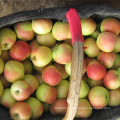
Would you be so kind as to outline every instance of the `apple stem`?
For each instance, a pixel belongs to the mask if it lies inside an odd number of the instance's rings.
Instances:
[[[36,60],[36,57],[34,55],[31,59],[30,57],[30,60]]]
[[[4,49],[8,48],[8,43],[5,43],[3,46]]]

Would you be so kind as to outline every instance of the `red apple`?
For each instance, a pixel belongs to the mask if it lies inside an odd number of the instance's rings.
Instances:
[[[68,105],[66,99],[57,99],[50,107],[50,113],[53,115],[65,115],[67,108]]]
[[[19,42],[16,42],[10,50],[10,54],[11,58],[15,59],[13,60],[21,61],[25,60],[30,54],[31,50],[29,44],[27,42],[21,41],[17,41]]]
[[[13,81],[19,80],[24,78],[25,70],[24,65],[20,62],[13,60],[9,60],[11,61],[6,62],[4,70],[4,75],[5,79],[9,82],[15,82]]]
[[[41,46],[39,47],[38,47],[32,50],[31,55],[31,59],[34,65],[38,67],[43,67],[50,63],[52,59],[52,53],[51,49],[45,46]]]
[[[18,38],[22,40],[27,41],[32,40],[34,36],[34,31],[32,29],[32,25],[30,21],[23,21],[18,23],[17,22],[14,26],[14,29]]]
[[[39,47],[39,44],[36,39],[34,39],[30,42],[29,46],[30,44],[31,50],[32,50],[37,47]]]
[[[15,100],[19,101],[23,101],[27,99],[27,97],[28,99],[31,94],[31,88],[29,84],[25,81],[21,80],[17,80],[19,81],[15,81],[11,86],[10,90],[11,94]]]
[[[2,47],[2,50],[7,50],[11,48],[16,41],[16,35],[14,31],[13,32],[10,28],[4,27],[6,28],[2,28],[0,31],[0,39]]]
[[[116,70],[109,70],[104,78],[103,82],[105,87],[109,89],[116,89],[120,87],[120,79],[119,72]]]
[[[104,31],[111,32],[117,36],[120,32],[120,24],[119,20],[118,20],[115,18],[107,18],[103,19],[103,20],[100,27],[101,31],[102,32],[106,32]]]
[[[69,45],[65,43],[63,43],[61,44],[56,46],[53,50],[53,58],[55,61],[56,62],[60,64],[66,64],[71,61],[72,57],[72,47]]]
[[[52,65],[47,67],[43,70],[42,75],[42,77],[43,81],[52,86],[58,85],[62,80],[62,75],[60,71],[58,71],[58,70],[54,65],[53,67]]]
[[[4,70],[4,62],[2,58],[0,56],[0,74],[2,74]]]
[[[100,49],[105,52],[112,52],[114,49],[116,42],[116,37],[113,33],[109,32],[103,32],[99,34],[97,38],[97,42],[96,40],[97,44],[97,45],[99,48]]]
[[[101,52],[97,57],[97,61],[99,62],[107,68],[111,68],[112,67],[115,60],[116,54],[113,52]]]
[[[87,73],[88,77],[92,79],[97,81],[103,79],[105,77],[106,73],[106,68],[98,62],[95,60],[94,60],[88,64],[87,69]]]
[[[39,87],[36,91],[36,95],[37,99],[38,99],[43,102],[45,102],[49,104],[50,104],[54,103],[57,97],[57,92],[56,88],[48,85],[44,83],[43,84],[39,86]]]
[[[41,18],[39,19],[32,20],[32,27],[35,33],[36,32],[38,34],[45,34],[51,31],[52,27],[53,23],[52,25],[52,20],[51,19]]]
[[[26,102],[26,104],[27,102],[30,107],[32,111],[32,114],[31,119],[36,119],[42,116],[44,109],[44,107],[42,103],[37,99],[33,97],[29,97]]]
[[[16,102],[16,103],[11,106],[13,107],[11,107],[9,112],[12,119],[15,120],[29,120],[30,119],[32,115],[32,111],[30,107],[27,103],[23,102]]]
[[[10,53],[9,55],[9,50],[3,50],[1,54],[1,56],[4,62],[6,62],[10,60],[11,60]]]
[[[10,108],[16,101],[12,96],[10,92],[10,89],[8,87],[6,90],[5,88],[2,96],[0,100],[0,104],[4,106],[5,107]]]
[[[39,87],[39,83],[35,76],[34,76],[30,74],[26,74],[24,80],[25,81],[30,85],[31,89],[31,94],[33,94],[35,90]]]
[[[101,86],[96,86],[91,89],[90,90],[88,97],[91,105],[95,108],[97,109],[101,109],[107,106],[107,105],[109,101],[109,93],[107,89]]]

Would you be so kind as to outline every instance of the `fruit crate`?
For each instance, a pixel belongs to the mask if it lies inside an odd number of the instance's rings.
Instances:
[[[15,13],[4,17],[0,18],[0,28],[3,27],[11,25],[21,21],[31,20],[36,19],[43,18],[47,18],[56,19],[65,22],[67,22],[66,15],[67,12],[71,7],[66,7],[62,8],[55,8],[41,9],[29,11],[24,11]],[[84,5],[72,7],[72,8],[75,8],[76,9],[78,14],[80,17],[81,18],[87,18],[93,16],[95,20],[99,22],[100,21],[104,18],[109,17],[114,17],[118,19],[120,19],[120,11],[119,9],[115,9],[110,7],[106,5],[92,4],[93,5],[88,4],[90,5]],[[109,107],[105,109],[101,109],[99,110],[93,109],[93,112],[91,116],[87,119],[82,119],[85,120],[114,120],[118,118],[120,118],[120,107]],[[53,116],[49,113],[44,113],[42,117],[37,120],[59,120],[63,118],[64,117],[59,115]],[[7,109],[0,105],[0,119],[3,120],[10,120],[10,117],[8,113],[9,113],[8,109]],[[77,118],[75,119],[77,120]]]

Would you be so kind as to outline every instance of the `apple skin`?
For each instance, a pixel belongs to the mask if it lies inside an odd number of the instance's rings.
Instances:
[[[57,40],[60,41],[68,39],[71,39],[71,35],[69,25],[69,23],[64,23],[59,21],[55,23],[52,30],[53,37]]]
[[[32,40],[34,36],[34,31],[32,29],[32,23],[29,21],[23,21],[18,23],[17,22],[14,26],[14,29],[18,38],[22,40],[27,41]]]
[[[103,80],[101,80],[97,81],[90,78],[87,78],[87,82],[90,88],[97,86],[102,86],[103,84]]]
[[[80,90],[79,99],[82,98],[86,98],[88,94],[90,89],[89,88],[89,87],[85,81],[81,80],[81,85]]]
[[[2,52],[2,46],[0,42],[0,57]]]
[[[98,30],[95,30],[90,36],[95,39],[97,39],[97,38],[100,33]]]
[[[4,70],[4,62],[2,58],[0,56],[0,74],[2,74]]]
[[[110,90],[109,92],[110,98],[108,105],[114,107],[115,106],[119,106],[120,104],[120,88],[114,90]]]
[[[115,45],[114,50],[115,53],[119,53],[120,51],[120,36],[119,34],[116,38],[116,40],[117,40]]]
[[[16,101],[12,96],[9,88],[6,88],[6,90],[5,88],[2,96],[0,100],[0,104],[7,108],[11,108],[11,107]]]
[[[53,24],[51,19],[41,18],[40,19],[32,20],[32,27],[33,31],[37,33],[38,34],[46,34],[51,31]]]
[[[92,108],[88,100],[86,99],[79,99],[77,113],[76,111],[76,116],[74,117],[79,118],[87,118],[91,116],[92,112]]]
[[[7,81],[12,83],[17,80],[24,79],[25,70],[24,65],[20,62],[13,60],[9,60],[11,61],[6,62],[4,69],[4,76]]]
[[[15,43],[10,50],[10,54],[11,58],[13,58],[15,60],[19,61],[23,61],[30,55],[31,51],[31,49],[28,43],[24,41],[19,41]]]
[[[3,95],[4,89],[2,82],[0,80],[0,97]]]
[[[116,70],[109,70],[106,74],[106,76],[105,76],[103,81],[104,85],[107,89],[116,89],[120,87],[120,76],[118,71]]]
[[[54,66],[52,65],[47,67],[43,70],[42,74],[42,78],[44,82],[51,86],[55,86],[59,84],[62,80],[62,75],[60,71],[58,71],[58,69]]]
[[[56,43],[56,41],[51,32],[50,32],[46,34],[41,34],[40,36],[40,34],[36,36],[37,42],[41,45],[49,47],[53,47]]]
[[[109,93],[107,89],[101,86],[96,86],[92,88],[91,88],[89,92],[88,96],[90,103],[93,107],[97,109],[101,109],[107,106],[107,105],[109,101]]]
[[[1,54],[1,56],[4,62],[6,62],[10,60],[11,60],[10,53],[9,55],[9,50],[3,50]]]
[[[84,47],[86,47],[86,49],[84,49],[84,51],[88,57],[95,57],[100,53],[100,49],[98,47],[96,43],[96,40],[92,38],[89,38],[85,39],[84,43]]]
[[[10,109],[9,113],[10,113],[11,118],[14,120],[29,120],[30,119],[32,115],[32,111],[29,105],[25,102],[17,102],[15,103],[14,103]]]
[[[65,64],[65,69],[67,73],[71,76],[71,60],[69,63]]]
[[[27,97],[28,99],[31,94],[31,88],[29,84],[25,81],[21,80],[17,80],[19,81],[15,81],[11,86],[10,90],[11,94],[15,100],[19,101],[23,101],[27,99]]]
[[[117,53],[115,57],[115,59],[113,65],[111,69],[118,69],[116,68],[120,67],[120,54]]]
[[[7,28],[2,28],[0,31],[0,37],[2,48],[2,50],[8,50],[13,46],[16,41],[16,36],[15,32],[11,30],[12,29],[5,27]]]
[[[40,85],[44,83],[45,83],[42,78],[42,75],[38,73],[37,73],[34,75],[38,81]]]
[[[68,103],[67,105],[67,100],[65,99],[56,99],[56,101],[51,105],[50,106],[50,113],[53,115],[65,115],[67,109]]]
[[[57,98],[66,99],[68,95],[69,87],[70,82],[67,80],[63,80],[56,86],[57,94]]]
[[[24,66],[25,70],[26,75],[27,74],[31,74],[33,72],[33,68],[32,64],[30,60],[27,59],[22,62]]]
[[[116,35],[117,36],[120,32],[120,24],[119,20],[118,20],[115,18],[107,18],[103,19],[103,21],[101,23],[101,24],[100,28],[101,32],[106,32],[104,31],[110,32]]]
[[[6,80],[3,74],[2,76],[1,74],[0,79],[1,83],[2,82],[4,88],[7,88],[11,86],[11,83]]]
[[[113,33],[107,32],[103,32],[99,34],[97,38],[97,42],[96,40],[97,45],[99,48],[100,49],[105,52],[112,52],[114,49],[116,42],[117,42],[116,37]]]
[[[32,51],[34,48],[35,48],[40,46],[36,39],[34,39],[30,42],[29,46],[30,45]]]
[[[54,66],[60,71],[62,75],[62,79],[66,79],[68,76],[67,72],[65,70],[65,65],[60,64],[56,63],[54,63]]]
[[[105,77],[106,73],[106,68],[98,62],[95,60],[94,60],[88,64],[87,69],[87,73],[88,77],[92,79],[97,81],[103,79]]]
[[[91,34],[95,31],[96,27],[96,23],[90,18],[84,18],[82,19],[81,20],[81,24],[82,32],[83,36],[86,36]]]
[[[33,94],[35,90],[39,87],[39,83],[36,77],[30,74],[26,74],[24,80],[25,81],[28,83],[31,89],[31,94]]]
[[[32,50],[31,55],[31,59],[34,65],[38,67],[43,67],[50,63],[52,59],[52,53],[51,49],[45,46],[41,46],[39,47],[38,47]]]
[[[44,83],[43,84],[39,86],[39,87],[36,91],[36,98],[43,102],[45,102],[49,104],[50,104],[54,103],[57,97],[57,92],[56,88],[48,85]]]
[[[32,114],[31,119],[36,119],[42,116],[44,109],[44,107],[42,103],[37,99],[33,97],[29,97],[25,102],[28,103],[28,104],[30,107],[32,111]]]
[[[53,58],[55,61],[56,62],[60,64],[66,64],[71,61],[72,57],[72,47],[69,45],[65,43],[63,43],[57,46],[53,49]]]
[[[99,62],[107,68],[111,68],[112,67],[116,57],[116,54],[113,52],[101,52],[97,57],[97,61]]]

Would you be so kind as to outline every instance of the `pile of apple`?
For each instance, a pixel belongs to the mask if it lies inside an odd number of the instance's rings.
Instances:
[[[60,21],[54,21],[54,22],[50,19],[41,18],[36,20],[20,22],[10,26],[6,27],[0,29],[0,104],[5,107],[9,109],[10,116],[14,120],[23,120],[36,119],[42,116],[43,112],[49,112],[53,115],[65,115],[67,107],[67,95],[68,95],[71,72],[72,49],[70,29],[68,23],[64,23]],[[81,20],[82,33],[85,38],[84,45],[85,49],[84,68],[83,78],[81,84],[78,109],[76,114],[76,118],[88,118],[92,113],[92,109],[104,109],[107,105],[112,106],[120,106],[120,44],[120,22],[115,18],[106,18],[101,21],[98,25],[92,18],[85,18]]]

